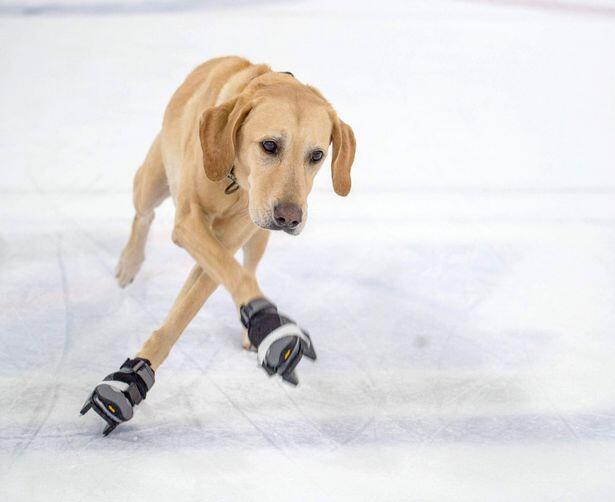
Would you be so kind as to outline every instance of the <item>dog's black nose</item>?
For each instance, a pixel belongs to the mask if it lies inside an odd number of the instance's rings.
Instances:
[[[291,203],[283,203],[278,205],[274,209],[274,219],[277,226],[284,229],[288,228],[292,229],[296,227],[301,223],[302,217],[302,210],[298,205]]]

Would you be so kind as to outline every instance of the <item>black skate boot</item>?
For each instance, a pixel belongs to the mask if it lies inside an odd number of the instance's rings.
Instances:
[[[103,432],[105,437],[121,423],[130,420],[133,415],[133,408],[142,401],[155,382],[155,375],[149,360],[140,358],[126,360],[119,370],[109,375],[96,387],[85,403],[80,413],[83,415],[92,409],[105,420],[107,426]]]
[[[316,360],[316,354],[311,340],[308,333],[287,317],[279,314],[276,306],[264,298],[260,298],[252,301],[240,308],[241,323],[248,329],[248,336],[251,343],[258,351],[258,363],[266,370],[269,375],[279,374],[286,381],[294,385],[299,384],[294,370],[304,355],[312,360]]]

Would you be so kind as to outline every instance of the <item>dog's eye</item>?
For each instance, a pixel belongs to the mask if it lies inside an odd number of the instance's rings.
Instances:
[[[310,158],[311,162],[316,163],[322,160],[324,153],[320,150],[316,150],[312,152]]]
[[[265,152],[269,154],[276,154],[278,150],[278,146],[276,142],[271,140],[266,140],[261,143],[262,148]]]

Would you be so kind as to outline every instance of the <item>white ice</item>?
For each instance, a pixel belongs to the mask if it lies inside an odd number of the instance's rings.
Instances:
[[[0,1],[0,497],[1,501],[407,500],[613,500],[615,482],[615,1],[550,1],[288,2],[178,2],[130,2],[114,9],[105,2]],[[170,241],[173,212],[169,201],[157,213],[143,269],[132,286],[120,291],[111,273],[131,225],[131,179],[158,129],[166,101],[191,68],[205,59],[226,54],[242,54],[318,86],[357,133],[358,149],[351,196],[335,197],[325,169],[311,195],[309,223],[300,238],[275,234],[259,272],[263,290],[286,312],[310,330],[320,357],[316,363],[301,362],[298,389],[266,377],[252,353],[241,350],[240,326],[227,292],[219,290],[194,320],[157,374],[157,384],[131,421],[103,439],[101,419],[77,414],[92,386],[132,354],[161,323],[190,268],[191,259]]]

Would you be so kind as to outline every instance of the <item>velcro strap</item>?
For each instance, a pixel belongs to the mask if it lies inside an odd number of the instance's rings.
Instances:
[[[142,401],[155,382],[155,375],[147,360],[139,358],[126,360],[119,370],[105,377],[104,382],[122,382],[128,386],[122,390],[134,406]]]
[[[148,361],[139,358],[137,365],[134,366],[133,369],[143,382],[149,391],[155,382],[155,374]]]
[[[240,319],[244,327],[249,328],[250,322],[251,320],[257,313],[265,311],[269,311],[272,313],[277,313],[277,308],[275,305],[265,298],[258,298],[240,307]]]
[[[135,383],[131,383],[128,388],[127,390],[128,396],[131,401],[133,405],[138,405],[145,397],[146,396],[142,396],[136,384]]]
[[[126,371],[134,373],[140,378],[143,388],[145,394],[151,388],[155,382],[155,373],[151,366],[151,364],[149,360],[141,358],[136,358],[134,359],[127,359],[121,367],[119,371]]]
[[[120,382],[124,383],[126,386],[122,391],[127,395],[133,405],[139,404],[145,397],[147,390],[144,389],[139,377],[135,373],[128,370],[121,370],[108,375],[103,381],[104,383],[111,382],[115,383]]]

